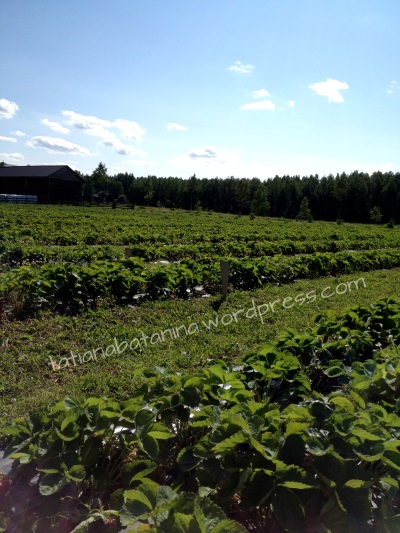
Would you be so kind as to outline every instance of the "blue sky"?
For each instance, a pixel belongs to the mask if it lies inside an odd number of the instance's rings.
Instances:
[[[89,174],[102,160],[110,174],[127,171],[137,175],[219,177],[232,176],[265,179],[277,175],[333,174],[344,171],[400,171],[400,2],[396,0],[113,0],[69,0],[65,3],[52,0],[3,0],[0,42],[0,159],[11,164],[65,164]]]

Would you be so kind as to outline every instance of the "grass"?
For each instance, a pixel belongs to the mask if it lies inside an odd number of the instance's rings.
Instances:
[[[96,311],[76,316],[62,316],[46,312],[24,321],[12,321],[1,324],[3,339],[0,373],[0,425],[25,414],[34,407],[41,407],[66,395],[92,394],[113,396],[121,399],[129,397],[131,390],[138,382],[136,371],[145,368],[153,368],[157,365],[166,366],[175,370],[191,369],[208,364],[210,358],[233,360],[273,340],[281,330],[292,327],[302,331],[312,325],[314,316],[330,309],[340,313],[347,307],[353,305],[368,305],[379,299],[398,295],[400,268],[313,280],[302,280],[283,286],[268,285],[255,291],[237,291],[229,293],[225,301],[215,297],[205,299],[159,301],[147,303],[137,307],[118,307],[107,304]],[[109,346],[116,337],[118,343],[145,335],[155,341],[168,329],[183,326],[190,327],[191,334],[185,335],[182,327],[178,338],[171,339],[168,333],[164,334],[164,341],[141,343],[141,349],[129,351],[102,359],[55,371],[51,368],[50,357],[57,362],[63,357],[70,357],[70,352],[81,355],[95,348]],[[278,300],[272,312],[269,308],[264,317],[245,318],[245,313],[254,307]],[[315,291],[315,301],[308,300],[302,304],[296,303],[289,309],[284,309],[280,303],[286,298],[292,298]],[[337,285],[361,278],[365,279],[365,286],[359,282],[359,288],[339,294],[334,292]],[[218,327],[205,328],[203,323],[216,318],[226,323],[231,320],[228,315],[241,309],[244,311],[226,325],[219,323]],[[324,299],[319,295],[327,287],[332,287],[334,295]]]

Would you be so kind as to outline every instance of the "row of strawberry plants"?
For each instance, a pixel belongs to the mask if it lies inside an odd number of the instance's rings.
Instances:
[[[321,238],[342,240],[358,238],[362,240],[393,239],[398,233],[398,229],[346,224],[318,223],[311,224],[280,219],[270,219],[258,218],[250,221],[247,217],[236,218],[229,215],[206,213],[197,214],[190,212],[146,209],[142,210],[110,210],[60,206],[14,206],[0,206],[0,233],[3,240],[12,243],[54,245],[75,245],[79,244],[96,245],[104,244],[117,245],[132,245],[144,243],[155,244],[169,244],[173,243],[192,244],[222,243],[226,240],[241,242],[250,242],[256,240],[264,240],[313,241]]]
[[[354,232],[341,230],[332,232],[331,226],[316,223],[312,232],[305,232],[303,227],[288,231],[278,226],[272,231],[245,225],[239,229],[233,224],[227,228],[223,227],[218,231],[205,225],[202,220],[193,228],[184,228],[176,221],[168,227],[161,226],[154,228],[147,224],[145,229],[142,225],[134,229],[122,226],[116,231],[115,226],[110,226],[110,221],[105,220],[101,232],[98,226],[91,228],[74,228],[70,230],[56,230],[50,226],[41,232],[32,227],[19,231],[2,231],[4,242],[14,243],[63,246],[82,245],[139,245],[143,243],[150,244],[214,244],[230,241],[244,243],[267,240],[273,242],[285,240],[310,242],[322,239],[343,240],[390,241],[396,238],[397,232],[393,235],[393,229],[386,233],[365,234],[358,229],[354,228]],[[292,224],[296,222],[287,222]]]
[[[398,533],[400,526],[400,301],[386,300],[373,305],[349,308],[341,317],[330,314],[316,317],[316,325],[305,333],[289,330],[281,334],[277,342],[232,363],[213,361],[209,368],[188,375],[159,368],[140,372],[141,385],[132,391],[130,399],[124,402],[103,398],[67,398],[44,410],[38,410],[0,430],[6,441],[5,455],[13,460],[13,468],[1,485],[0,511],[3,523],[2,531],[118,532],[124,526],[156,533],[237,533],[262,531],[300,533]]]
[[[132,255],[149,261],[160,260],[176,261],[186,258],[196,259],[202,257],[227,255],[235,257],[254,257],[271,256],[281,254],[289,255],[322,252],[332,252],[352,250],[369,250],[382,248],[382,241],[378,239],[370,240],[332,240],[322,239],[310,242],[285,240],[276,242],[256,240],[245,243],[233,241],[227,241],[220,243],[157,245],[145,243],[130,246]],[[24,264],[40,264],[64,261],[75,263],[88,263],[98,260],[115,260],[123,257],[124,253],[123,248],[103,245],[67,247],[59,246],[48,247],[42,246],[22,246],[13,244],[0,246],[0,264],[13,267]],[[385,247],[391,249],[400,247],[397,240],[392,241],[385,241]]]
[[[148,261],[162,259],[173,261],[189,258],[195,259],[206,256],[215,256],[228,255],[236,257],[254,257],[271,256],[281,254],[289,255],[300,254],[309,254],[319,252],[333,252],[351,250],[366,250],[382,248],[382,241],[378,239],[370,240],[331,240],[323,238],[319,240],[308,241],[288,240],[277,240],[273,242],[269,240],[254,240],[246,243],[226,240],[220,243],[212,243],[181,245],[177,244],[160,246],[148,244],[137,244],[130,247],[134,256],[143,258]],[[399,240],[385,241],[384,246],[388,248],[399,248]]]
[[[94,305],[99,298],[111,297],[116,298],[119,303],[130,302],[140,291],[144,291],[148,299],[167,295],[185,297],[193,286],[202,284],[211,292],[219,290],[220,276],[219,260],[208,258],[196,260],[184,260],[180,263],[164,265],[160,264],[146,265],[143,260],[132,258],[115,262],[104,261],[95,262],[90,265],[77,265],[66,263],[46,264],[37,268],[23,266],[3,275],[0,281],[0,296],[12,298],[16,307],[28,309],[38,305],[54,307],[58,304],[76,307]],[[320,253],[298,256],[277,256],[246,260],[230,259],[230,287],[237,289],[250,289],[269,282],[283,283],[302,278],[315,278],[328,275],[335,275],[386,268],[400,267],[400,250],[383,250],[379,252],[356,252]]]
[[[3,268],[10,267],[20,266],[24,264],[35,264],[39,265],[47,263],[61,262],[80,263],[89,263],[100,260],[118,260],[124,257],[124,250],[120,247],[113,247],[109,245],[65,247],[61,246],[48,247],[44,246],[24,246],[23,245],[4,245],[0,247],[0,264],[3,264]]]

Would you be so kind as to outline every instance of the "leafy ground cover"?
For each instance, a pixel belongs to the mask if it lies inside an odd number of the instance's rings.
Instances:
[[[373,225],[321,222],[297,222],[292,220],[257,217],[252,220],[248,217],[208,212],[198,212],[151,208],[127,209],[112,209],[93,207],[10,205],[5,204],[0,206],[0,229],[3,243],[13,243],[22,247],[36,245],[54,246],[81,245],[130,245],[151,244],[178,245],[223,243],[269,241],[273,243],[285,241],[295,242],[300,241],[309,244],[326,240],[373,241],[383,243],[399,239],[400,227],[389,228],[379,225]]]
[[[230,531],[394,533],[399,530],[399,368],[399,228],[293,221],[150,209],[73,208],[65,206],[0,206],[0,288],[3,314],[0,330],[0,441],[15,464],[10,474],[0,479],[0,503],[4,530],[8,533],[24,531],[120,531],[124,527],[153,531],[223,532]],[[231,259],[230,291],[225,301],[219,297],[219,259]],[[193,298],[193,285],[202,284],[212,296]],[[131,246],[135,257],[124,259],[124,246]],[[119,353],[119,347],[134,340],[133,347]],[[147,293],[137,304],[136,293]],[[165,258],[173,264],[152,263]],[[110,355],[101,355],[113,344]]]
[[[286,283],[299,279],[345,274],[400,266],[400,250],[382,250],[377,251],[323,253],[319,253],[290,257],[276,256],[272,258],[261,258],[246,260],[222,257],[193,260],[183,260],[176,264],[165,264],[145,265],[143,261],[134,258],[124,259],[117,262],[105,261],[97,261],[87,265],[75,265],[64,262],[51,265],[46,264],[37,268],[26,266],[13,269],[9,274],[4,275],[0,285],[0,292],[3,296],[3,302],[10,304],[15,311],[26,312],[48,307],[55,310],[68,308],[72,312],[81,308],[96,308],[99,299],[103,299],[107,296],[115,297],[117,304],[134,302],[139,293],[147,298],[171,297],[187,298],[195,286],[203,286],[208,292],[215,293],[220,291],[220,260],[230,260],[230,284],[233,289],[250,289],[266,283]]]
[[[119,530],[121,526],[132,526],[143,531],[239,532],[244,531],[304,532],[308,531],[395,532],[400,528],[400,416],[400,301],[386,300],[367,306],[353,307],[341,316],[330,313],[317,316],[314,328],[302,333],[292,329],[284,331],[275,342],[232,363],[217,360],[195,373],[171,372],[162,367],[142,372],[142,386],[132,390],[128,401],[91,397],[84,399],[68,397],[46,409],[36,411],[0,431],[8,438],[6,454],[15,460],[1,506],[10,531],[14,529],[85,531]]]

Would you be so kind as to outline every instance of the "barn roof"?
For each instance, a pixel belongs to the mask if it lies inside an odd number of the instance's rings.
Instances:
[[[8,166],[0,167],[0,177],[12,178],[16,178],[20,177],[27,178],[48,177],[52,176],[56,177],[56,174],[61,170],[66,171],[71,174],[71,178],[79,179],[80,181],[84,181],[82,177],[73,170],[67,165],[35,165],[31,166]]]

